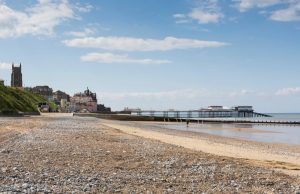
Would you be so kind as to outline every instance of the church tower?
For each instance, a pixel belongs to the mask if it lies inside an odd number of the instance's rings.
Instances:
[[[14,66],[14,64],[12,64],[12,68],[11,81],[11,86],[14,87],[23,87],[22,78],[21,64],[21,62],[19,67]]]

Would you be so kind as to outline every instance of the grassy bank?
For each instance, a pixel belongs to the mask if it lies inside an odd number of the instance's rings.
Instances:
[[[9,87],[1,86],[0,84],[0,113],[11,112],[38,112],[37,105],[38,103],[43,102],[47,102],[47,100],[43,97],[37,94],[32,93],[24,90],[22,89]]]

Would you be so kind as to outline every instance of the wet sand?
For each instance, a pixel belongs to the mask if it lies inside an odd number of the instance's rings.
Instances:
[[[267,166],[256,164],[256,160],[249,160],[238,158],[214,155],[175,145],[173,141],[165,143],[156,139],[160,135],[166,138],[174,132],[162,129],[141,129],[125,128],[118,123],[92,118],[43,116],[37,117],[4,119],[0,118],[0,192],[17,193],[121,193],[248,193],[295,193],[300,191],[300,177],[278,172]],[[189,139],[193,134],[180,133],[185,135]],[[220,143],[221,139],[215,139],[216,143]],[[142,133],[146,138],[139,137]]]
[[[114,128],[118,129],[126,133],[140,137],[158,140],[162,142],[171,144],[194,150],[217,155],[230,157],[247,159],[249,163],[253,163],[268,167],[276,170],[280,170],[288,174],[296,175],[300,175],[300,145],[290,145],[270,143],[265,143],[234,138],[223,137],[219,136],[196,132],[180,131],[159,127],[142,125],[147,124],[151,122],[126,122],[104,121],[105,125]],[[254,133],[262,133],[262,130],[247,129]],[[235,130],[239,131],[239,129],[226,129],[222,128],[222,130]],[[211,130],[219,130],[215,128],[208,128]],[[151,124],[155,124],[152,121]],[[270,130],[265,132],[271,132]]]
[[[265,130],[252,128],[248,129],[250,128],[244,128],[240,127],[236,128],[223,128],[213,127],[209,127],[209,130],[224,130],[238,132],[243,132],[260,133],[280,133],[280,132]],[[174,125],[174,122],[140,122],[138,123],[147,124],[151,124],[158,125],[156,124],[163,125]],[[190,123],[189,126],[197,125],[198,124],[192,123]]]

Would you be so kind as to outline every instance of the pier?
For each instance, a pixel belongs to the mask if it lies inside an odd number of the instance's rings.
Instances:
[[[163,117],[170,118],[242,118],[263,117],[270,117],[272,116],[266,114],[258,113],[251,111],[229,111],[225,110],[221,111],[207,111],[199,110],[179,111],[155,111],[151,110],[149,111],[132,111],[131,113],[132,115],[143,116]]]
[[[250,113],[245,114],[231,113],[232,114],[226,113],[217,112],[209,113],[204,113],[197,111],[141,111],[133,112],[130,114],[134,117],[143,117],[143,118],[147,117],[152,118],[153,121],[179,122],[184,122],[189,121],[195,123],[244,123],[267,124],[277,124],[296,125],[300,125],[300,121],[296,121],[282,120],[272,119],[270,115],[259,113],[253,112],[253,114],[248,114]],[[198,117],[194,115],[201,115]],[[241,116],[239,117],[233,117],[235,116]],[[207,116],[205,117],[200,117],[202,116]]]
[[[237,106],[230,109],[225,109],[221,106],[211,106],[206,109],[194,110],[181,111],[175,110],[162,111],[148,110],[135,110],[131,111],[131,115],[137,117],[151,117],[158,121],[184,122],[188,121],[202,123],[206,122],[223,123],[245,123],[278,124],[284,124],[299,125],[300,121],[294,121],[271,119],[271,116],[267,114],[255,112],[251,106]]]

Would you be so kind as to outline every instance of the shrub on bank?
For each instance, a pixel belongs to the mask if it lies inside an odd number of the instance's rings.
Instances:
[[[14,112],[38,112],[38,108],[37,107],[38,103],[43,102],[47,102],[47,101],[44,97],[37,94],[32,93],[28,91],[26,91],[20,88],[8,87],[0,85],[0,112],[3,113],[8,113],[12,114]]]

